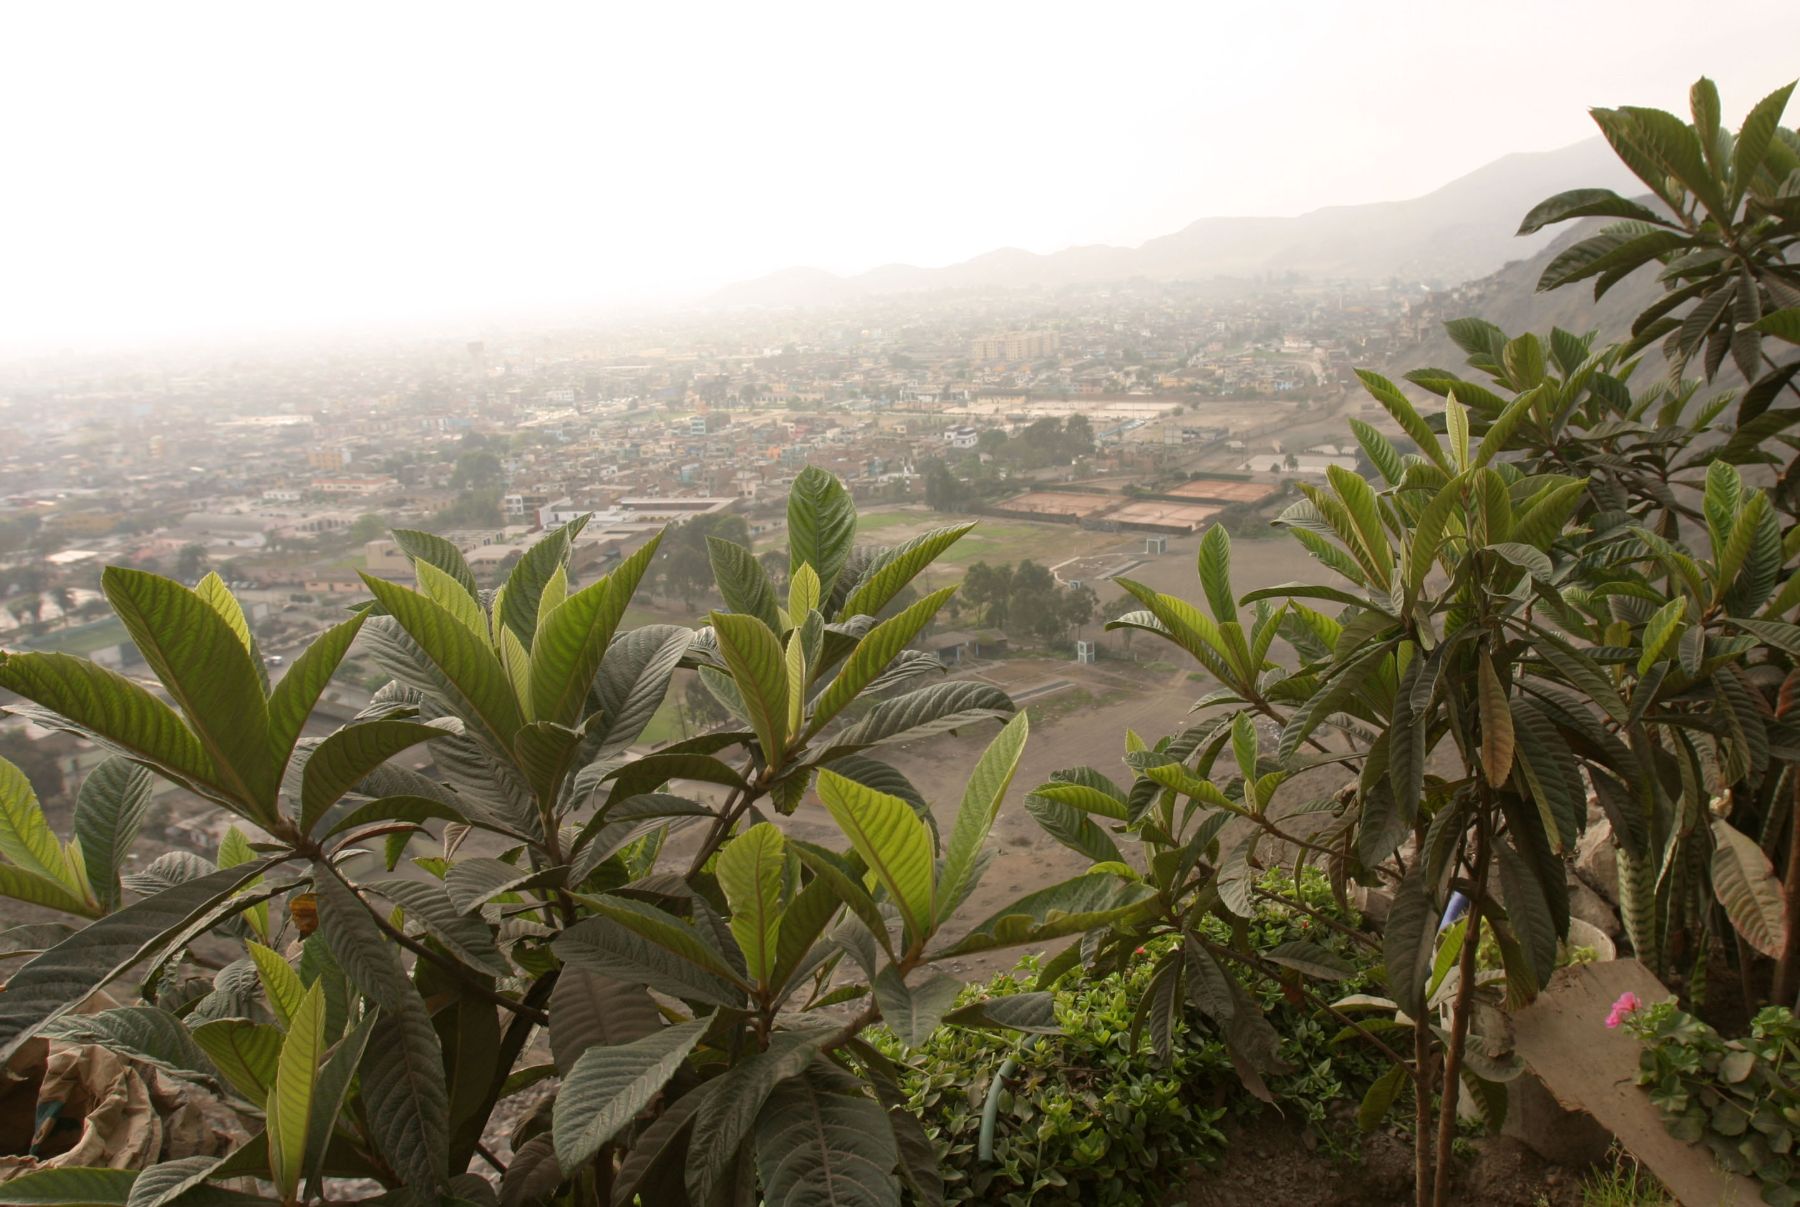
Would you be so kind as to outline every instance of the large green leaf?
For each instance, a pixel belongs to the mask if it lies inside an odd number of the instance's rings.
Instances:
[[[345,1038],[338,1043],[320,1069],[314,1087],[305,1166],[306,1181],[313,1184],[322,1176],[325,1160],[338,1119],[348,1098],[379,1015],[370,1011]]]
[[[872,561],[848,596],[834,619],[841,622],[855,615],[876,615],[902,588],[935,560],[937,556],[976,526],[970,522],[929,531],[899,546],[884,551]]]
[[[135,1170],[81,1167],[56,1167],[32,1170],[0,1184],[0,1203],[8,1207],[124,1207],[139,1173]]]
[[[15,707],[10,708],[52,728],[68,728],[131,758],[151,764],[177,782],[200,790],[215,783],[216,774],[211,757],[175,711],[137,683],[99,665],[67,654],[31,652],[0,655],[0,686],[42,706],[43,712]]]
[[[872,984],[873,995],[881,1010],[881,1021],[903,1045],[911,1049],[923,1045],[936,1030],[945,1013],[954,1003],[962,988],[961,981],[940,973],[932,973],[916,984],[907,984],[892,965],[882,969]]]
[[[1667,219],[1648,208],[1620,196],[1611,190],[1599,188],[1584,188],[1565,191],[1540,202],[1526,215],[1517,233],[1523,235],[1534,233],[1545,226],[1580,217],[1604,217],[1629,218],[1652,224],[1665,224]]]
[[[1041,944],[1063,936],[1085,932],[1131,915],[1155,895],[1151,887],[1104,871],[1075,877],[1020,898],[977,925],[963,938],[936,956],[949,957],[1016,945]]]
[[[241,1097],[259,1107],[265,1104],[275,1081],[283,1035],[277,1027],[241,1018],[224,1018],[203,1023],[193,1029],[193,1039]]]
[[[351,618],[324,631],[295,658],[287,671],[269,692],[268,705],[271,746],[277,766],[285,766],[318,700],[355,640],[369,614],[357,611]]]
[[[320,930],[334,959],[352,983],[382,1009],[360,1079],[366,1114],[379,1147],[391,1166],[415,1187],[440,1188],[448,1176],[448,1095],[440,1043],[425,1004],[408,976],[398,948],[379,930],[368,908],[328,865],[314,864]]]
[[[415,922],[447,951],[473,970],[483,975],[501,977],[512,975],[512,969],[496,945],[488,924],[481,917],[457,910],[441,885],[434,882],[390,879],[380,882],[375,891],[402,908],[407,919]]]
[[[201,1185],[222,1160],[219,1156],[195,1155],[158,1163],[142,1171],[132,1186],[126,1207],[162,1207],[181,1198],[189,1191]]]
[[[870,1098],[859,1080],[822,1058],[774,1088],[756,1122],[754,1148],[765,1202],[772,1207],[898,1207],[901,1188],[894,1172],[899,1156],[895,1138],[882,1106]]]
[[[775,1086],[804,1069],[816,1057],[818,1046],[828,1033],[822,1030],[811,1032],[783,1031],[773,1035],[767,1048],[750,1056],[717,1078],[697,1112],[691,1135],[685,1181],[691,1202],[710,1203],[722,1177],[735,1163],[741,1142],[747,1137]]]
[[[571,1173],[586,1163],[659,1094],[711,1025],[711,1018],[703,1018],[662,1029],[646,1037],[622,1045],[590,1048],[577,1060],[557,1094],[552,1124],[552,1133],[557,1156],[565,1173]]]
[[[781,898],[786,856],[785,839],[777,826],[763,821],[731,840],[719,853],[714,871],[731,911],[729,926],[745,959],[749,977],[759,985],[769,986],[774,972],[782,918]]]
[[[942,925],[973,886],[983,848],[995,822],[1005,794],[1017,770],[1029,733],[1029,714],[1020,711],[999,732],[984,751],[969,778],[947,846],[937,894],[935,923]]]
[[[592,1047],[613,1047],[642,1039],[661,1030],[664,1021],[654,1000],[643,985],[615,979],[571,963],[560,968],[549,1001],[549,1043],[556,1070],[566,1077],[581,1055]]]
[[[708,535],[706,545],[714,579],[728,610],[757,618],[772,631],[779,633],[782,628],[776,596],[766,569],[750,551],[734,541]]]
[[[138,835],[150,803],[151,779],[148,770],[126,759],[114,757],[96,766],[83,781],[76,801],[72,828],[80,847],[90,888],[99,904],[108,910],[120,904],[119,871]]]
[[[0,1062],[11,1057],[18,1047],[46,1024],[82,1003],[100,986],[200,923],[212,920],[238,889],[266,870],[267,861],[259,860],[235,867],[220,869],[146,898],[90,924],[16,970],[0,995]]]
[[[383,1157],[410,1187],[438,1189],[448,1177],[448,1097],[441,1043],[416,992],[417,1007],[409,1006],[398,1012],[382,1011],[373,1028],[360,1073],[360,1094],[368,1127]]]
[[[252,941],[246,944],[264,991],[264,996],[271,1010],[283,1027],[287,1027],[303,1005],[307,991],[306,985],[290,963],[279,953],[259,943]]]
[[[24,774],[11,762],[0,758],[0,855],[17,868],[60,884],[77,903],[85,900],[82,876],[51,829],[36,795]]]
[[[92,1014],[66,1014],[45,1026],[40,1033],[50,1038],[70,1043],[100,1044],[115,1052],[152,1065],[183,1078],[217,1082],[219,1074],[182,1021],[173,1014],[156,1006],[117,1007]]]
[[[855,747],[918,738],[953,730],[980,720],[1004,719],[1016,711],[1011,700],[1002,690],[987,684],[960,681],[932,685],[877,703],[865,716],[833,735],[836,746]]]
[[[930,936],[935,931],[934,874],[931,839],[928,830],[907,802],[869,788],[825,768],[819,772],[818,794],[832,817],[898,909],[914,943]]]
[[[1714,892],[1736,930],[1752,948],[1771,958],[1781,959],[1787,944],[1786,900],[1782,885],[1775,875],[1769,859],[1754,840],[1721,819],[1711,821],[1715,844],[1711,867]]]
[[[276,1081],[266,1105],[266,1133],[269,1138],[270,1175],[285,1201],[291,1201],[303,1177],[315,1079],[326,1048],[324,986],[316,981],[301,1000],[289,1023],[278,1060]]]
[[[1438,910],[1432,899],[1421,867],[1415,866],[1398,888],[1383,935],[1383,952],[1389,993],[1404,1012],[1416,1019],[1422,1019],[1438,921]]]
[[[788,737],[789,681],[785,653],[777,636],[765,624],[743,613],[714,613],[709,618],[718,642],[719,649],[727,665],[768,764],[775,767],[782,765]]]
[[[673,625],[648,625],[623,633],[607,650],[599,666],[595,684],[603,719],[603,739],[595,755],[603,758],[623,751],[639,739],[666,697],[674,673],[694,638],[693,630]]]
[[[393,719],[379,719],[352,723],[327,736],[312,750],[302,771],[301,832],[309,834],[326,811],[377,767],[399,753],[428,740],[462,732],[461,723],[452,717],[429,722]]]
[[[1123,862],[1123,856],[1114,840],[1081,809],[1035,792],[1024,797],[1024,806],[1044,831],[1057,841],[1092,862]]]
[[[110,565],[102,573],[102,589],[137,647],[184,714],[191,729],[207,751],[221,785],[254,816],[266,821],[274,819],[281,769],[273,759],[267,702],[249,652],[220,612],[187,588],[161,575]]]
[[[743,994],[730,977],[718,971],[724,959],[715,951],[691,956],[692,946],[705,944],[676,918],[675,949],[607,917],[587,918],[564,930],[553,943],[555,952],[563,961],[618,980],[643,983],[660,992],[684,1000],[734,1007],[742,1006]]]
[[[828,471],[809,465],[795,478],[787,503],[787,513],[791,576],[802,565],[810,565],[819,576],[822,599],[830,599],[838,577],[850,554],[855,539],[856,517],[854,503],[842,482]]]
[[[415,562],[423,561],[448,574],[456,580],[471,597],[479,596],[479,587],[460,550],[454,544],[437,535],[417,530],[395,529],[390,534],[404,553]]]
[[[947,587],[925,596],[895,616],[876,625],[856,646],[837,675],[815,698],[809,733],[816,733],[864,690],[924,628],[955,592],[955,587]]]
[[[1013,993],[978,999],[947,1013],[942,1020],[949,1025],[970,1028],[992,1028],[1040,1034],[1059,1034],[1062,1029],[1056,1018],[1054,992],[1040,991]]]
[[[460,702],[445,701],[468,719],[478,721],[501,747],[508,747],[524,719],[506,673],[493,649],[448,611],[425,596],[396,584],[366,574],[362,577],[380,605],[389,613],[460,697]]]
[[[498,603],[501,622],[512,631],[528,651],[532,647],[540,619],[539,613],[545,589],[566,563],[573,542],[591,517],[584,515],[547,534],[532,545],[512,568]]]
[[[612,573],[567,598],[541,619],[530,656],[530,676],[535,718],[572,726],[578,719],[614,634],[661,539],[659,534],[623,561]]]

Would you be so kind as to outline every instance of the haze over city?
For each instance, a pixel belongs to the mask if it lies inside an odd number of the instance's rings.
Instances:
[[[1008,246],[1042,253],[1082,244],[1135,245],[1209,215],[1296,215],[1319,207],[1415,197],[1511,152],[1551,150],[1592,136],[1586,106],[1630,102],[1680,108],[1682,82],[1711,70],[1732,113],[1786,79],[1788,50],[1791,5],[1778,0],[1733,4],[1730,18],[1666,30],[1681,4],[1536,0],[1499,9],[1457,4],[1046,4],[590,6],[370,5],[13,5],[0,18],[0,145],[13,174],[1,203],[0,353],[511,318],[551,321],[626,304],[692,302],[729,283],[800,265],[847,274],[894,262],[935,267]],[[1603,46],[1571,62],[1566,46]]]

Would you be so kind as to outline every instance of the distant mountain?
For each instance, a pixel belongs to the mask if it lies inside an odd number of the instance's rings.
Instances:
[[[1553,236],[1514,237],[1522,216],[1538,201],[1563,189],[1594,186],[1630,189],[1632,179],[1599,137],[1557,150],[1508,155],[1421,197],[1400,201],[1325,208],[1295,217],[1210,217],[1131,249],[1092,244],[1043,255],[1009,247],[938,269],[892,264],[848,277],[800,267],[727,287],[713,296],[715,304],[777,306],[828,304],[863,297],[942,290],[1100,283],[1137,277],[1196,280],[1288,272],[1314,277],[1379,280],[1394,276],[1447,283],[1479,277],[1539,248]]]
[[[1542,336],[1557,326],[1581,335],[1596,330],[1600,344],[1627,337],[1633,319],[1664,293],[1654,265],[1646,266],[1617,283],[1599,300],[1594,299],[1591,280],[1540,293],[1536,286],[1548,264],[1569,246],[1596,233],[1612,219],[1593,218],[1554,228],[1553,240],[1530,257],[1510,263],[1490,275],[1468,282],[1457,291],[1459,300],[1445,309],[1442,318],[1479,317],[1494,323],[1511,336],[1530,331]],[[1465,367],[1466,354],[1452,342],[1439,325],[1434,325],[1420,343],[1397,353],[1391,368],[1399,372],[1428,366],[1460,371]],[[1648,361],[1661,361],[1654,347],[1647,352]],[[1638,199],[1645,204],[1654,204],[1647,195]]]

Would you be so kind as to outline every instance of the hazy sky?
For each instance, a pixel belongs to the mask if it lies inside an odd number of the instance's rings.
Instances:
[[[1509,151],[1554,148],[1590,135],[1587,105],[1638,103],[1685,109],[1685,87],[1702,71],[1718,80],[1731,124],[1761,95],[1800,72],[1791,0],[1589,0],[1095,3],[893,2],[670,4],[9,3],[0,12],[0,146],[0,344],[73,343],[417,319],[686,294],[793,264],[852,271],[895,260],[938,265],[1007,244],[1046,252],[1078,242],[1135,243],[1210,214],[1293,214],[1319,205],[1415,196]]]

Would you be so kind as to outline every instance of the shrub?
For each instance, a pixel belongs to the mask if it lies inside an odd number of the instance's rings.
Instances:
[[[1783,1207],[1800,1202],[1800,1162],[1795,1151],[1796,1134],[1800,1134],[1800,1022],[1787,1007],[1764,1007],[1752,1020],[1750,1037],[1729,1041],[1707,1024],[1678,1009],[1672,1000],[1628,1013],[1624,1023],[1644,1044],[1638,1079],[1662,1113],[1670,1133],[1685,1142],[1704,1145],[1722,1167],[1760,1180],[1765,1202]]]
[[[1143,1002],[1159,961],[1178,944],[1168,938],[1152,941],[1121,971],[1100,974],[1079,967],[1060,976],[1035,955],[962,997],[963,1003],[1010,997],[1054,978],[1055,1015],[1062,1032],[1026,1039],[973,1030],[939,1031],[902,1068],[901,1085],[937,1149],[950,1202],[1139,1203],[1166,1191],[1194,1164],[1208,1164],[1223,1152],[1219,1126],[1228,1115],[1255,1116],[1265,1105],[1243,1090],[1224,1046],[1205,1017],[1195,1012],[1174,1022],[1181,1039],[1164,1060],[1144,1040]],[[1307,1127],[1320,1146],[1342,1157],[1355,1155],[1354,1131],[1326,1126],[1335,1108],[1357,1102],[1381,1072],[1381,1061],[1290,997],[1290,987],[1245,972],[1240,983],[1260,1001],[1281,1036],[1280,1057],[1288,1071],[1271,1077],[1268,1085],[1283,1117]],[[1320,922],[1278,901],[1266,901],[1248,925],[1249,941],[1261,951],[1313,939],[1348,962],[1362,961],[1346,989],[1361,990],[1375,971],[1359,946]],[[1337,907],[1324,877],[1309,869],[1297,885],[1286,872],[1269,872],[1263,886],[1347,925],[1358,920]],[[991,1162],[978,1157],[981,1118],[991,1081],[1009,1057],[1018,1063],[1001,1097]],[[877,1033],[877,1046],[899,1061],[892,1037]]]

